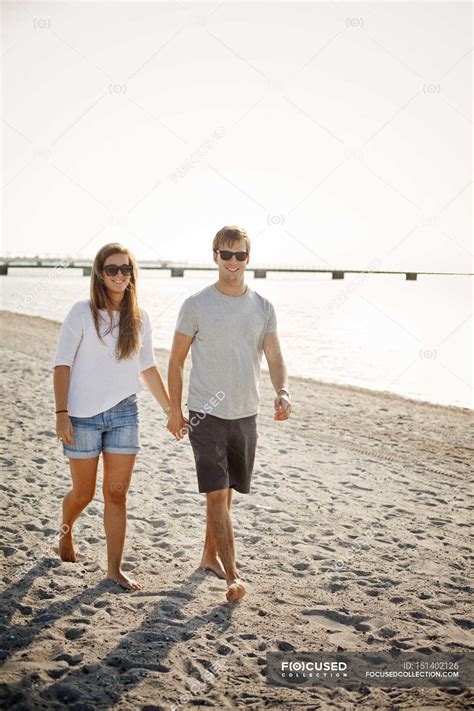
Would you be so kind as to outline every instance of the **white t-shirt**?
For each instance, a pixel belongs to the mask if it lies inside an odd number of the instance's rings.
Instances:
[[[67,365],[71,367],[68,397],[68,411],[71,416],[80,417],[90,417],[105,411],[131,395],[143,390],[138,374],[155,365],[153,348],[151,323],[147,313],[142,309],[142,326],[141,330],[142,346],[139,352],[127,359],[118,360],[115,355],[118,337],[119,311],[113,311],[113,330],[105,335],[110,326],[110,318],[105,309],[100,311],[100,327],[103,343],[98,337],[89,300],[84,300],[76,303],[68,313],[62,325],[56,352],[52,366]]]

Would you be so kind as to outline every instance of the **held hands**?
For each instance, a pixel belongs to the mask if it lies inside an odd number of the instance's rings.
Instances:
[[[176,441],[180,441],[187,433],[187,426],[189,422],[183,415],[182,410],[175,410],[171,409],[168,415],[168,421],[166,426],[170,433],[175,437]]]
[[[274,401],[275,412],[274,415],[274,420],[280,421],[287,420],[291,413],[291,402],[289,396],[285,394],[277,396]]]
[[[56,433],[59,440],[68,445],[74,445],[73,430],[71,421],[69,415],[66,413],[58,413],[56,416]]]

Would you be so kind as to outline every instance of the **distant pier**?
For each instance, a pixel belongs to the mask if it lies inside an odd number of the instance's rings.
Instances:
[[[247,267],[247,272],[253,273],[254,278],[266,278],[267,273],[290,273],[301,274],[326,273],[331,274],[332,279],[344,279],[345,274],[377,274],[404,275],[406,281],[416,281],[419,275],[458,276],[474,276],[473,273],[416,271],[364,269],[337,269],[327,268],[267,266],[263,267],[251,267]],[[82,269],[83,276],[91,276],[92,262],[87,260],[78,260],[62,258],[18,258],[0,258],[0,275],[7,276],[10,268],[73,269]],[[215,265],[198,265],[168,262],[164,261],[160,262],[143,261],[139,263],[139,269],[144,270],[165,270],[170,272],[171,277],[184,277],[185,271],[208,271],[216,269]]]

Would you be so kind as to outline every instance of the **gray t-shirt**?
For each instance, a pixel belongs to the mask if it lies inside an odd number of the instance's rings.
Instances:
[[[259,407],[259,382],[265,333],[278,330],[273,306],[269,301],[248,287],[243,296],[235,297],[224,295],[214,284],[185,299],[179,313],[175,330],[193,337],[191,349],[192,361],[187,405],[190,410],[210,414],[225,419],[236,419],[257,414]]]

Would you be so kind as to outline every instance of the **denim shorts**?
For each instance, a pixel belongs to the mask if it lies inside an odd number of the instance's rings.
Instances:
[[[136,454],[140,451],[139,438],[139,417],[136,393],[133,394],[106,411],[90,417],[70,417],[73,428],[74,445],[63,444],[63,450],[66,457],[76,459],[96,458],[102,451],[117,454]]]

